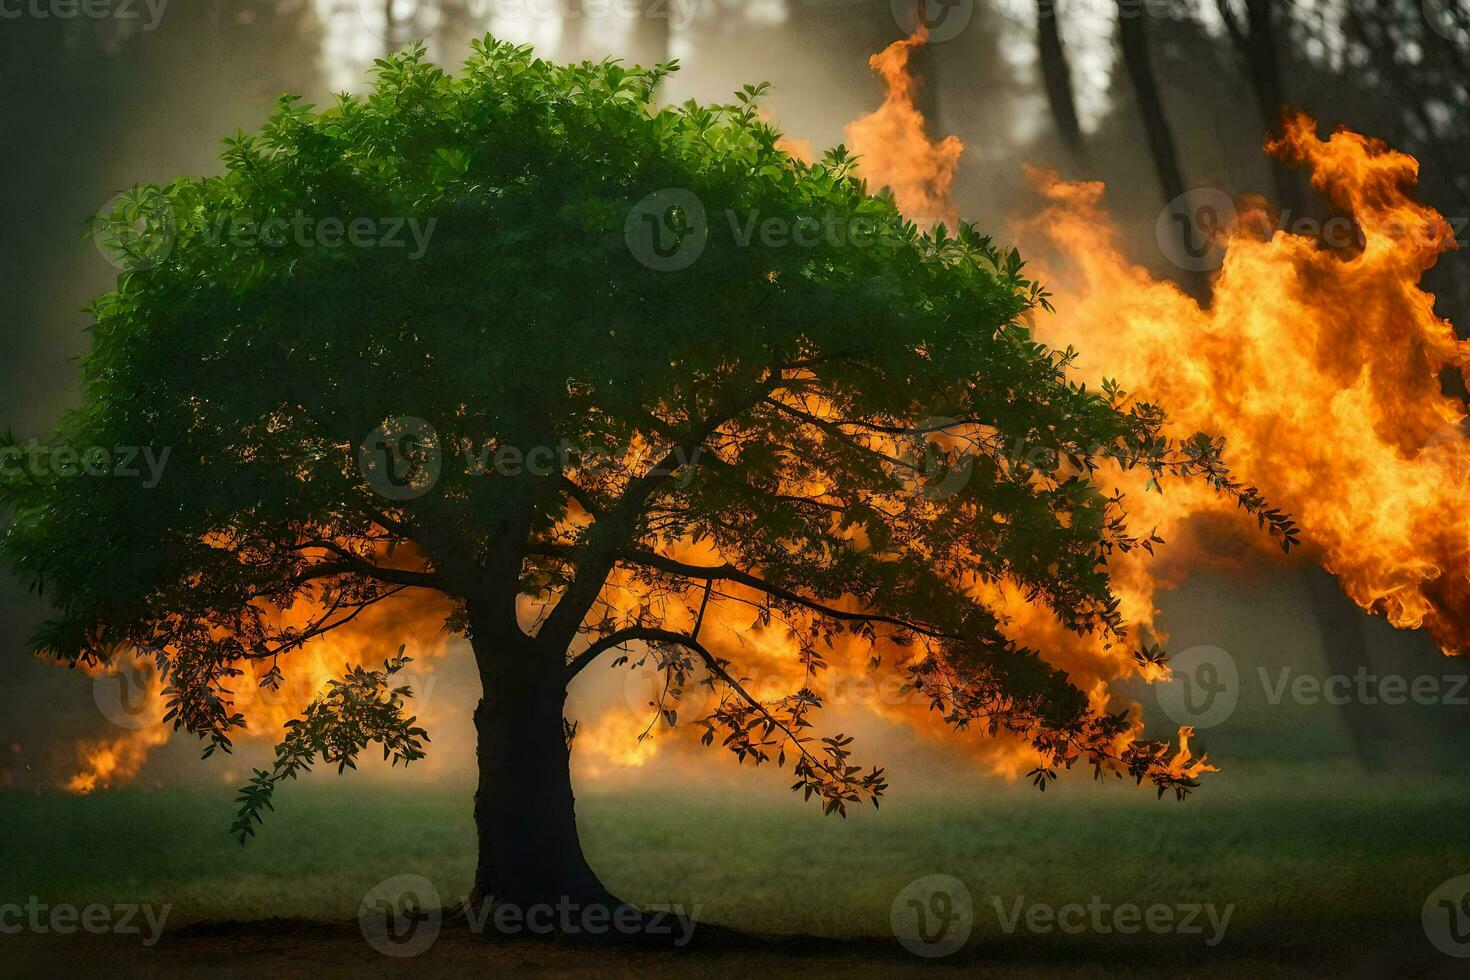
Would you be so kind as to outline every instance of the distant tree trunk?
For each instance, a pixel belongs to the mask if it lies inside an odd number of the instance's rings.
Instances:
[[[910,66],[917,82],[916,105],[926,122],[929,133],[940,133],[944,131],[940,116],[940,107],[938,95],[940,86],[939,46],[925,43],[911,52]],[[921,25],[925,23],[924,0],[911,0],[914,10],[914,23]]]
[[[1120,41],[1126,69],[1134,92],[1154,167],[1165,202],[1172,201],[1186,192],[1174,137],[1166,116],[1151,59],[1151,47],[1144,18],[1140,8],[1129,0],[1118,0]]]
[[[1286,104],[1281,71],[1275,0],[1245,0],[1247,24],[1241,25],[1230,0],[1217,0],[1217,5],[1230,37],[1245,67],[1264,127],[1272,131],[1281,123],[1281,114]],[[1308,201],[1299,180],[1294,172],[1278,160],[1271,164],[1279,205],[1292,216],[1299,217],[1305,214]]]
[[[1320,632],[1324,653],[1331,674],[1352,677],[1369,665],[1367,639],[1363,626],[1363,614],[1345,595],[1334,577],[1325,571],[1313,568],[1305,578],[1309,601]],[[1340,715],[1347,730],[1354,755],[1364,768],[1371,771],[1383,769],[1385,762],[1376,748],[1382,733],[1372,716],[1372,708],[1350,693],[1341,707]]]
[[[1037,40],[1044,85],[1052,117],[1063,143],[1074,157],[1082,158],[1085,151],[1072,85],[1070,66],[1061,38],[1055,0],[1037,0]]]
[[[1134,91],[1150,154],[1166,207],[1184,194],[1186,190],[1173,133],[1167,118],[1152,63],[1150,44],[1143,9],[1131,0],[1118,0],[1119,37],[1125,66]],[[1211,291],[1208,278],[1203,273],[1181,269],[1174,278],[1202,304],[1207,302]],[[1185,244],[1192,244],[1195,234],[1192,225],[1193,215],[1181,211],[1182,220],[1178,232]]]
[[[562,17],[559,59],[564,62],[578,62],[588,56],[584,53],[584,32],[585,12],[582,0],[566,0],[564,8],[566,12]]]
[[[563,712],[566,693],[565,656],[524,635],[513,621],[513,601],[498,603],[508,615],[496,616],[483,606],[470,608],[471,640],[483,685],[482,699],[474,714],[478,745],[479,777],[473,812],[479,843],[479,857],[471,896],[474,903],[490,900],[521,906],[566,903],[614,908],[622,904],[607,891],[585,860],[578,835]]]
[[[672,5],[664,0],[641,0],[639,16],[635,22],[630,41],[629,61],[647,67],[670,60],[671,23],[670,16]]]

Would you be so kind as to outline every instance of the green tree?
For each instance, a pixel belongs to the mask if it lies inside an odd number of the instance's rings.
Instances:
[[[821,700],[809,691],[763,703],[698,635],[708,606],[742,602],[756,620],[785,622],[812,672],[840,633],[900,651],[911,682],[954,727],[1019,733],[1051,760],[1034,774],[1041,785],[1076,759],[1184,794],[1196,780],[1171,766],[1168,744],[1127,740],[1124,717],[1095,714],[1065,673],[1007,639],[997,615],[966,593],[965,582],[1010,578],[1073,630],[1125,635],[1107,573],[1111,555],[1156,541],[1129,531],[1120,496],[1100,490],[1094,471],[1104,464],[1209,480],[1290,541],[1291,523],[1230,479],[1210,438],[1168,439],[1161,411],[1114,388],[1090,391],[1069,377],[1071,356],[1035,342],[1021,319],[1047,296],[1022,276],[1021,260],[968,227],[922,233],[853,177],[842,147],[812,166],[792,160],[755,107],[762,88],[746,87],[732,105],[654,109],[650,93],[668,67],[555,66],[488,39],[453,78],[411,50],[378,63],[376,91],[318,112],[288,96],[260,134],[227,140],[223,175],[136,190],[107,224],[117,249],[133,258],[112,292],[97,300],[82,406],[63,418],[52,442],[87,460],[89,447],[144,446],[170,450],[162,480],[106,478],[54,468],[6,479],[3,499],[14,511],[0,554],[55,607],[34,644],[64,662],[104,660],[123,648],[149,653],[166,672],[172,723],[220,749],[245,722],[230,693],[251,661],[273,663],[264,683],[277,684],[301,645],[406,589],[442,592],[454,609],[447,626],[469,638],[479,671],[476,896],[518,902],[610,901],[578,845],[563,706],[568,681],[609,651],[654,659],[671,686],[661,709],[672,722],[682,685],[707,682],[715,691],[703,736],[749,761],[789,767],[796,789],[834,813],[883,794],[884,771],[850,762],[850,738],[810,734]],[[321,759],[344,768],[370,743],[406,763],[426,751],[390,662],[340,679],[281,740],[276,764],[245,787],[236,833],[248,837],[278,782]],[[350,235],[358,219],[393,220],[433,231],[422,250]],[[306,601],[321,612],[308,626],[287,627],[272,612]],[[612,580],[652,597],[628,611],[611,600]],[[464,465],[463,446],[490,453],[490,466]],[[679,548],[697,543],[720,560],[697,562]]]

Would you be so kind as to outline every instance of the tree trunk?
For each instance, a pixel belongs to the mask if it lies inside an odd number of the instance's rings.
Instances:
[[[1245,65],[1264,127],[1271,132],[1280,125],[1285,99],[1281,70],[1276,17],[1275,0],[1245,0],[1247,23],[1242,27],[1237,21],[1227,0],[1220,0],[1220,8],[1230,34]],[[1272,160],[1272,170],[1279,206],[1295,220],[1305,216],[1308,199],[1295,172],[1278,160]]]
[[[621,904],[605,889],[585,860],[578,835],[563,714],[566,693],[562,656],[525,637],[516,626],[493,633],[473,621],[472,640],[484,693],[474,716],[478,742],[479,779],[473,812],[479,843],[479,854],[471,901],[513,904],[523,909],[536,905],[617,908]]]
[[[1309,602],[1321,635],[1325,658],[1332,674],[1354,677],[1359,669],[1369,667],[1369,654],[1362,613],[1343,593],[1335,578],[1325,571],[1311,569],[1305,578]],[[1375,718],[1373,708],[1350,695],[1341,706],[1340,714],[1355,758],[1366,771],[1381,771],[1387,766],[1380,750],[1381,726]]]
[[[1055,0],[1037,0],[1037,41],[1045,91],[1053,120],[1065,146],[1077,159],[1084,156],[1084,146],[1072,86],[1070,66],[1061,38]]]
[[[1151,50],[1144,10],[1127,0],[1118,0],[1119,37],[1124,61],[1134,92],[1150,153],[1166,208],[1184,196],[1186,190],[1173,133],[1166,115],[1151,58]],[[1202,304],[1208,303],[1211,290],[1207,275],[1182,268],[1175,277],[1176,281]],[[1184,244],[1192,246],[1197,237],[1192,217],[1187,208],[1180,212],[1182,220],[1179,235]]]
[[[1119,32],[1124,61],[1136,99],[1150,153],[1165,201],[1171,201],[1185,193],[1185,186],[1178,160],[1177,148],[1166,116],[1151,59],[1151,48],[1143,13],[1138,7],[1123,0],[1119,0]]]
[[[651,68],[670,59],[671,31],[670,14],[673,6],[655,0],[642,0],[639,13],[629,37],[629,52],[625,62]]]
[[[910,69],[916,81],[916,106],[925,121],[926,128],[932,135],[944,132],[940,111],[939,92],[940,86],[939,47],[927,41],[910,52]],[[918,26],[925,23],[925,0],[912,0],[914,21]],[[919,30],[928,31],[921,26]]]

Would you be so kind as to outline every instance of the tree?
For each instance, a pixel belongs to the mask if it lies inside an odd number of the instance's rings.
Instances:
[[[1072,78],[1070,64],[1062,41],[1055,0],[1037,0],[1037,45],[1045,92],[1053,121],[1065,147],[1076,160],[1085,157],[1085,147],[1072,87]]]
[[[1273,132],[1281,123],[1281,116],[1286,107],[1279,55],[1277,11],[1271,0],[1244,0],[1243,15],[1238,14],[1231,0],[1217,0],[1217,9],[1250,84],[1265,128]],[[1297,219],[1304,216],[1306,197],[1294,172],[1279,161],[1273,161],[1272,170],[1279,205]]]
[[[1184,795],[1198,780],[1165,743],[1136,740],[1125,715],[1097,714],[1065,674],[1006,637],[1003,620],[966,588],[979,580],[1012,579],[1068,629],[1126,635],[1107,576],[1110,555],[1156,542],[1129,529],[1121,495],[1101,490],[1095,471],[1104,464],[1208,481],[1290,540],[1290,522],[1230,478],[1210,437],[1168,438],[1162,411],[1109,385],[1097,392],[1071,380],[1071,354],[1037,344],[1020,319],[1047,295],[1023,277],[1021,260],[967,226],[925,235],[854,178],[842,147],[811,166],[789,158],[755,105],[764,87],[746,87],[731,106],[651,108],[661,69],[552,65],[487,38],[456,78],[427,63],[419,46],[378,63],[375,92],[318,112],[287,96],[261,133],[227,140],[223,175],[138,190],[113,216],[115,244],[138,260],[94,306],[93,348],[82,364],[86,402],[58,425],[54,445],[169,447],[169,470],[158,484],[53,472],[6,479],[3,500],[15,511],[0,552],[55,608],[34,644],[65,663],[95,662],[126,648],[149,653],[167,674],[170,718],[215,751],[244,723],[230,691],[252,665],[271,663],[262,683],[278,683],[301,645],[409,589],[443,594],[454,608],[447,625],[469,638],[479,673],[476,897],[509,902],[611,902],[578,844],[563,705],[567,682],[607,654],[652,658],[670,683],[669,713],[683,685],[706,682],[717,692],[703,734],[748,762],[789,767],[796,789],[834,813],[883,795],[884,771],[852,764],[849,737],[809,734],[821,701],[809,691],[763,703],[700,632],[706,608],[733,604],[791,631],[808,671],[822,670],[825,647],[846,632],[901,660],[912,683],[955,728],[1017,733],[1041,751],[1040,784],[1076,760]],[[274,765],[245,787],[236,833],[248,838],[279,782],[320,761],[347,767],[370,743],[408,764],[426,751],[392,658],[381,670],[353,669],[287,730]],[[305,217],[350,229],[362,215],[436,221],[427,250],[330,247],[286,231]],[[741,237],[750,216],[821,234]],[[308,625],[283,626],[277,612],[307,602],[316,612]],[[461,446],[497,463],[458,465]],[[169,249],[148,235],[168,218]]]
[[[1117,0],[1119,45],[1145,133],[1150,155],[1166,208],[1179,208],[1187,193],[1177,145],[1163,102],[1154,67],[1145,9],[1127,0]],[[1200,271],[1180,270],[1175,280],[1202,305],[1208,302],[1211,292],[1210,280]],[[1192,248],[1199,233],[1194,226],[1195,217],[1186,207],[1175,212],[1179,235],[1185,245]]]

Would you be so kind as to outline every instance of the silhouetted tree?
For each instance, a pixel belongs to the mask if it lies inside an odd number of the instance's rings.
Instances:
[[[0,553],[55,609],[34,644],[65,663],[101,661],[124,649],[150,654],[166,674],[171,719],[215,751],[245,723],[231,692],[258,664],[277,685],[302,645],[408,590],[436,593],[453,606],[447,627],[468,637],[479,673],[476,896],[520,904],[613,902],[584,859],[577,834],[563,706],[569,681],[610,652],[653,661],[668,685],[658,711],[672,725],[686,685],[712,686],[704,737],[747,761],[790,769],[794,788],[835,814],[884,794],[884,771],[855,765],[847,736],[810,734],[822,699],[807,689],[771,701],[754,697],[701,630],[707,609],[740,610],[790,636],[808,673],[844,633],[902,661],[908,682],[955,728],[1014,733],[1040,752],[1039,785],[1076,760],[1183,795],[1198,783],[1166,743],[1130,741],[1127,714],[1099,714],[1066,674],[1008,638],[1000,615],[972,595],[969,583],[1005,577],[1070,630],[1126,635],[1108,576],[1111,555],[1157,542],[1130,532],[1120,496],[1101,491],[1093,473],[1103,464],[1205,479],[1290,543],[1292,523],[1228,477],[1211,438],[1166,439],[1162,412],[1110,385],[1087,389],[1071,376],[1072,354],[1038,345],[1020,319],[1046,298],[1019,262],[968,226],[939,241],[902,222],[890,201],[867,196],[840,148],[810,167],[785,154],[747,86],[731,106],[652,109],[659,72],[546,64],[519,47],[484,41],[459,77],[446,76],[414,47],[379,66],[374,94],[317,112],[287,97],[261,134],[228,140],[224,175],[137,191],[105,226],[132,265],[94,306],[93,348],[82,364],[86,402],[58,426],[52,445],[169,447],[169,470],[156,486],[74,472],[4,475],[0,499],[14,511]],[[243,788],[235,833],[248,838],[279,784],[320,761],[347,768],[369,744],[407,764],[426,751],[392,657],[379,669],[353,668],[289,727],[272,764]],[[330,246],[267,230],[304,214],[352,228],[361,216],[411,216],[435,229],[427,250]],[[738,231],[748,217],[869,232],[868,248],[828,234],[807,248]],[[275,614],[304,604],[315,611],[303,626]],[[512,450],[526,465],[477,465]],[[220,233],[250,219],[262,234]]]

